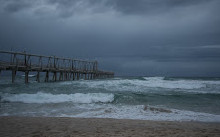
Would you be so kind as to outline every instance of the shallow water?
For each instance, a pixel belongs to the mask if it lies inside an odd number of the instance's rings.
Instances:
[[[108,118],[131,119],[159,120],[182,121],[197,121],[220,122],[220,78],[180,78],[158,77],[119,77],[111,79],[89,80],[69,81],[63,82],[39,83],[35,82],[33,77],[29,84],[25,85],[23,77],[18,77],[15,84],[11,84],[10,77],[0,77],[0,116],[6,116],[10,115],[17,116],[32,116],[71,117],[89,117]]]

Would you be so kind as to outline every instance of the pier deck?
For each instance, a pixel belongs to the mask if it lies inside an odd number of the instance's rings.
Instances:
[[[36,81],[40,82],[40,73],[43,72],[45,73],[45,82],[54,81],[79,80],[81,78],[85,79],[85,80],[89,79],[104,78],[109,78],[114,77],[114,72],[102,71],[98,69],[98,62],[96,61],[91,61],[75,59],[58,57],[54,56],[48,56],[33,54],[29,54],[25,52],[2,51],[0,51],[0,72],[3,70],[11,71],[12,73],[12,83],[14,83],[17,70],[18,71],[25,72],[25,83],[28,83],[29,79],[28,81],[29,72],[36,72]],[[52,78],[52,79],[48,78],[51,76],[50,73],[52,73]]]

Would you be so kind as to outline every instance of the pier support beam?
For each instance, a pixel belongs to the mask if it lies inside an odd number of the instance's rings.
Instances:
[[[45,82],[48,82],[49,80],[49,71],[46,71]]]
[[[87,74],[85,72],[85,78],[83,79],[87,80]]]
[[[30,71],[25,71],[25,82],[27,85],[28,82],[28,80],[29,76],[28,78],[29,72]]]
[[[67,80],[70,80],[70,74],[71,73],[67,72]]]
[[[68,75],[66,71],[65,73],[65,81],[67,81],[68,77]]]
[[[53,75],[53,81],[55,81],[56,83],[57,79],[57,72],[54,72]]]
[[[40,82],[40,72],[38,70],[36,77],[36,81],[39,82]]]
[[[68,72],[65,72],[65,81],[69,80],[68,79]]]
[[[14,83],[16,74],[16,70],[14,68],[12,71],[12,83]]]
[[[79,71],[77,74],[77,80],[79,80]]]
[[[75,73],[73,71],[73,75],[72,80],[75,80]]]
[[[62,80],[66,81],[66,72],[64,72],[64,79]]]
[[[72,80],[72,72],[69,72],[69,80]]]
[[[63,80],[63,72],[60,72],[59,81]]]

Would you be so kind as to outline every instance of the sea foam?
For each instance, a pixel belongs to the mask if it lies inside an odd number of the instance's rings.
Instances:
[[[151,107],[163,110],[168,110],[171,112],[160,111],[156,111],[149,109],[150,110],[145,110],[145,106],[143,105],[122,105],[114,106],[110,104],[104,104],[100,105],[93,106],[93,111],[89,111],[85,112],[75,115],[59,115],[62,117],[69,117],[98,118],[105,118],[124,119],[137,119],[142,120],[169,121],[193,121],[212,122],[220,122],[220,115],[210,114],[208,113],[196,112],[184,110],[171,109],[165,108],[160,108],[152,106]]]
[[[183,79],[177,80],[179,79],[173,80],[167,80],[163,78],[165,77],[143,77],[143,79],[119,79],[107,80],[87,81],[89,82],[79,81],[78,80],[77,85],[79,85],[82,87],[86,87],[96,89],[101,89],[99,88],[109,91],[126,91],[141,92],[145,92],[152,91],[149,89],[161,88],[166,89],[170,89],[175,90],[175,89],[188,92],[205,93],[220,93],[218,89],[209,90],[205,91],[202,89],[205,89],[210,86],[215,85],[220,85],[220,81],[215,81],[197,80],[193,80]]]
[[[84,93],[66,94],[55,94],[39,92],[35,94],[24,94],[26,93],[20,94],[5,94],[1,95],[1,101],[17,102],[28,103],[60,103],[65,102],[82,103],[95,103],[99,102],[104,103],[112,102],[114,99],[114,94],[108,93]]]

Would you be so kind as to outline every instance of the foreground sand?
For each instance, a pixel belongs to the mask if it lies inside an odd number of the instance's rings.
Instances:
[[[154,121],[132,120],[127,120],[105,119],[100,119],[68,118],[59,118],[37,117],[0,117],[0,136],[3,137],[9,136],[13,137],[18,136],[23,136],[21,137],[28,136],[34,137],[43,136],[48,136],[55,137],[53,136],[62,137],[62,136],[69,137],[69,136],[76,137],[80,136],[91,137],[104,137],[108,136],[131,137],[140,137],[145,136],[154,137],[158,136],[185,137],[193,136],[191,137],[215,137],[220,136],[220,123],[211,123],[189,122],[158,122]]]

